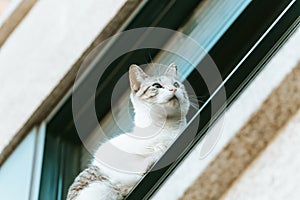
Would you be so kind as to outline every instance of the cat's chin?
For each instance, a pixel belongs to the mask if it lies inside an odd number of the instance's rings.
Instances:
[[[178,106],[179,105],[179,101],[177,97],[175,96],[174,96],[168,100],[167,104],[173,107]]]

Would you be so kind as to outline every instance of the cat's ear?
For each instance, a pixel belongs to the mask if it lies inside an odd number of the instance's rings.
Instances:
[[[164,75],[169,76],[175,78],[177,78],[177,73],[178,75],[177,70],[177,65],[175,63],[171,63],[167,68],[164,74]]]
[[[140,88],[142,82],[148,77],[146,73],[138,66],[134,64],[132,64],[129,69],[129,76],[131,89],[135,92],[137,92]]]

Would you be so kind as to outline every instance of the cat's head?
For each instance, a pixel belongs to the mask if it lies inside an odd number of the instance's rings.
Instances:
[[[139,66],[135,65],[130,65],[129,76],[131,88],[131,100],[134,107],[136,111],[142,107],[147,107],[158,112],[163,112],[168,115],[166,116],[171,118],[174,117],[179,118],[185,117],[188,111],[190,105],[187,93],[185,88],[183,84],[178,80],[177,73],[177,66],[174,64],[169,65],[164,74],[160,75],[150,76],[143,71]]]

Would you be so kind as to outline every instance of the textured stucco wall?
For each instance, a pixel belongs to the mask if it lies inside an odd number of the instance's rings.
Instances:
[[[201,143],[193,150],[176,170],[173,174],[160,189],[152,199],[178,199],[185,191],[189,187],[194,186],[194,190],[200,191],[204,189],[198,185],[194,185],[194,181],[203,173],[208,170],[210,163],[222,152],[224,147],[227,145],[243,126],[257,110],[268,97],[275,87],[276,88],[285,77],[296,66],[300,59],[300,29],[298,29],[277,53],[262,71],[242,94],[233,104],[226,113],[221,137],[214,148],[206,158],[200,159]],[[214,130],[216,126],[211,128]]]
[[[0,16],[1,18],[3,14],[11,2],[11,0],[1,0],[0,3]]]
[[[278,137],[267,148],[254,163],[252,163],[240,178],[229,190],[222,199],[227,200],[281,200],[285,199],[292,200],[298,200],[300,197],[300,175],[299,171],[300,167],[300,159],[299,155],[300,149],[300,110],[281,131]]]
[[[44,0],[38,1],[34,7],[8,39],[0,50],[0,158],[0,165],[11,150],[7,150],[6,155],[1,155],[6,147],[14,147],[21,141],[21,137],[24,137],[24,131],[28,133],[30,126],[35,123],[39,123],[36,118],[28,122],[31,117],[49,97],[51,93],[58,85],[63,86],[61,82],[72,67],[100,33],[115,16],[127,0],[113,0],[109,1],[99,0]],[[24,130],[18,140],[12,140],[16,135],[28,125],[28,130]],[[59,87],[55,92],[59,94]]]
[[[209,165],[205,170],[189,188],[182,197],[182,199],[190,199],[209,200],[220,199],[243,174],[244,172],[266,148],[278,135],[282,129],[297,112],[300,108],[300,62],[268,97],[258,109],[218,155]],[[270,167],[275,167],[271,165]]]

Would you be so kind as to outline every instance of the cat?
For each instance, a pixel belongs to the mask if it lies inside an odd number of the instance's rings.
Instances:
[[[162,155],[186,126],[186,117],[190,105],[188,96],[184,85],[178,81],[178,74],[176,65],[172,63],[167,68],[163,75],[149,76],[139,66],[132,64],[129,69],[129,75],[131,91],[130,97],[134,110],[134,128],[130,133],[122,134],[103,143],[96,151],[94,156],[95,158],[92,165],[79,174],[69,189],[67,200],[115,200],[124,199],[129,192],[142,177]],[[114,161],[115,166],[121,166],[131,172],[126,172],[115,169],[104,164],[98,158],[102,156],[111,156],[115,158]],[[118,155],[110,155],[112,146],[117,147],[121,152],[125,152],[131,156],[126,157]]]

